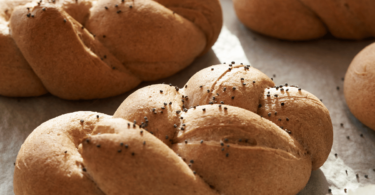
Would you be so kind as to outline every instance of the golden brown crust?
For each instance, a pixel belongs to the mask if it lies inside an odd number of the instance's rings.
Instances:
[[[327,158],[332,145],[332,126],[328,110],[324,106],[316,97],[307,92],[293,87],[269,88],[273,83],[269,78],[256,69],[241,65],[232,65],[230,72],[226,72],[229,66],[225,64],[206,68],[194,76],[183,89],[162,84],[145,87],[133,93],[122,104],[111,119],[100,119],[101,121],[84,134],[84,140],[82,133],[75,136],[82,139],[75,146],[84,159],[72,167],[79,166],[97,187],[106,194],[250,194],[296,194],[306,185],[312,170],[320,167]],[[196,91],[201,83],[210,86],[214,90],[225,86],[242,88],[238,90],[240,102],[234,103],[236,106],[214,103],[207,105],[207,96]],[[61,129],[68,128],[59,138],[51,134],[54,142],[60,143],[69,137],[72,127],[57,123]],[[46,178],[51,178],[51,183],[66,182],[63,176],[42,172]],[[32,149],[43,147],[41,143],[26,141],[22,148]],[[19,187],[23,181],[22,170],[16,170],[15,181]],[[36,140],[45,125],[41,125],[28,139]],[[206,105],[194,106],[189,109],[184,107],[195,102],[201,102]],[[50,153],[36,157],[42,164]],[[25,158],[21,148],[17,164]],[[32,165],[28,168],[37,172],[41,167]],[[251,85],[243,83],[253,79],[257,81]],[[60,120],[76,115],[63,115]],[[153,186],[152,192],[148,188],[151,182]],[[73,119],[70,123],[79,126]],[[272,96],[268,98],[268,90]],[[283,118],[279,122],[278,117]]]
[[[0,19],[0,83],[0,95],[7,96],[15,97],[16,96],[21,97],[38,96],[48,93],[40,80],[33,71],[19,50],[11,37],[9,33],[8,23],[1,18]]]
[[[191,99],[187,102],[186,107],[209,104],[211,102],[215,104],[219,104],[223,102],[225,104],[240,107],[255,112],[257,111],[259,104],[259,99],[265,88],[274,86],[273,81],[263,73],[256,69],[250,66],[248,66],[229,64],[231,65],[217,65],[206,68],[193,75],[186,84],[188,87],[184,89],[184,93]]]
[[[344,87],[344,93],[347,104],[350,110],[355,117],[371,129],[375,130],[375,106],[373,96],[375,93],[375,81],[374,83],[375,75],[375,59],[374,55],[375,49],[375,45],[371,44],[365,48],[354,58],[347,71],[345,76]]]
[[[246,0],[235,0],[234,5],[237,15],[242,22],[248,27],[261,33],[278,38],[290,40],[306,40],[319,38],[325,35],[328,31],[337,38],[350,39],[362,39],[375,36],[375,29],[373,19],[375,7],[374,1],[368,0],[349,0],[345,1],[323,0],[292,0],[280,1],[276,0],[268,1]]]
[[[146,131],[140,132],[144,129],[129,127],[131,128],[127,128],[127,121],[120,119],[113,119],[104,121],[97,125],[93,136],[86,137],[91,141],[88,143],[84,141],[80,150],[87,173],[91,176],[101,190],[106,194],[158,194],[163,195],[184,194],[188,195],[193,194],[216,194],[202,179],[192,173],[194,172],[166,145],[154,136]]]
[[[33,80],[34,86],[37,81],[49,92],[61,98],[74,100],[103,98],[117,95],[132,89],[142,81],[154,80],[170,76],[191,64],[196,57],[207,52],[218,38],[222,24],[222,14],[219,0],[186,0],[182,1],[172,0],[161,0],[157,1],[145,0],[126,1],[108,0],[58,0],[50,2],[34,0],[24,6],[27,1],[18,3],[8,3],[0,8],[0,18],[11,19],[10,25],[12,32],[12,37],[27,62],[35,73],[21,71],[13,73],[13,69],[4,71],[6,82],[0,86],[0,94],[11,96],[35,96],[43,93],[35,86],[25,90],[20,86],[26,80]],[[13,59],[18,58],[17,52],[3,52]],[[18,66],[16,61],[7,66]],[[14,81],[17,76],[21,77],[18,81]]]
[[[113,118],[122,118],[133,122],[131,125],[135,122],[143,128],[164,142],[165,144],[170,145],[173,137],[175,137],[176,129],[180,124],[179,113],[183,110],[182,105],[182,95],[176,87],[160,84],[158,85],[153,85],[142,88],[138,90],[126,98],[126,99],[115,112]]]
[[[327,159],[332,147],[333,141],[333,129],[330,116],[327,109],[320,100],[310,93],[304,90],[294,87],[289,87],[283,86],[280,88],[271,88],[264,91],[264,94],[260,100],[262,106],[257,113],[273,122],[290,134],[303,145],[305,150],[311,155],[313,170],[318,169]]]
[[[91,15],[87,23],[87,28],[94,34],[98,35],[98,39],[110,50],[119,61],[130,69],[135,74],[143,80],[154,80],[169,76],[181,70],[191,63],[197,56],[207,51],[217,39],[222,24],[221,15],[221,10],[217,0],[199,1],[195,0],[185,1],[159,1],[139,0],[120,3],[116,0],[104,0],[98,2],[92,9]],[[208,17],[202,14],[203,13],[208,13]],[[214,27],[207,29],[206,28],[214,25]],[[212,24],[206,25],[211,22],[212,20]],[[204,28],[200,28],[203,24]]]
[[[281,1],[277,0],[269,0],[265,1],[253,0],[234,0],[233,2],[236,13],[239,19],[244,25],[253,30],[263,34],[277,38],[291,40],[306,40],[318,38],[326,34],[327,32],[326,28],[320,19],[308,8],[298,0],[285,0]]]
[[[46,122],[34,130],[22,145],[16,160],[13,183],[14,187],[14,193],[17,195],[45,195],[49,194],[60,195],[74,194],[91,195],[104,195],[96,185],[84,171],[82,171],[83,165],[83,160],[77,149],[83,138],[92,132],[97,122],[111,117],[105,114],[90,112],[75,112],[77,113],[68,114],[57,117]]]
[[[133,76],[108,50],[85,29],[82,29],[80,24],[68,15],[62,10],[57,7],[51,6],[44,6],[45,12],[42,7],[39,6],[30,8],[30,12],[36,17],[26,17],[28,10],[24,7],[17,7],[12,15],[10,26],[13,33],[13,37],[17,45],[28,62],[49,92],[59,97],[66,99],[89,99],[110,97],[127,91],[133,88],[141,82],[138,78]],[[51,64],[54,64],[51,70]],[[81,56],[77,60],[77,56]]]

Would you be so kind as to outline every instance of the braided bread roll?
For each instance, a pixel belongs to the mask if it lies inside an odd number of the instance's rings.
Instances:
[[[103,194],[264,194],[297,194],[307,184],[312,170],[318,169],[326,160],[332,146],[333,136],[332,126],[328,110],[315,96],[303,90],[288,86],[275,87],[272,80],[255,68],[241,65],[216,65],[202,70],[193,76],[182,89],[164,84],[149,86],[136,91],[125,100],[112,117],[90,112],[79,112],[61,116],[44,123],[31,134],[22,146],[17,158],[14,179],[14,190],[16,195],[43,194]],[[62,191],[52,191],[57,186],[64,186]]]
[[[375,92],[375,85],[374,81],[375,77],[375,59],[374,55],[375,49],[375,44],[371,44],[358,53],[353,60],[348,68],[345,76],[344,85],[344,93],[347,104],[352,114],[365,125],[374,130],[375,130],[375,106],[374,101],[372,97]]]
[[[195,0],[178,1],[174,0],[164,1],[138,0],[133,1],[109,0],[92,1],[88,0],[66,0],[64,1],[42,2],[38,1],[18,6],[13,5],[12,9],[7,9],[7,13],[12,11],[9,21],[11,36],[7,27],[8,23],[0,22],[0,28],[4,29],[0,37],[0,43],[11,50],[5,52],[0,46],[0,55],[8,55],[7,60],[0,62],[0,68],[4,76],[0,85],[0,95],[11,96],[38,96],[48,92],[61,98],[74,100],[104,98],[121,94],[135,87],[142,81],[157,80],[174,74],[189,65],[197,56],[202,55],[208,51],[217,39],[222,26],[222,17],[221,8],[218,0],[199,1]]]
[[[375,29],[373,20],[375,7],[375,2],[371,0],[348,0],[344,1],[332,0],[283,0],[285,1],[273,0],[264,1],[256,0],[233,0],[234,6],[237,16],[244,25],[253,30],[260,33],[277,38],[289,40],[307,40],[319,38],[329,33],[338,38],[347,39],[353,39],[357,40],[375,36]]]

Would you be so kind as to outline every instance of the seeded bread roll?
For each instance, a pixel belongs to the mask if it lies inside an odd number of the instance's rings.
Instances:
[[[330,32],[334,37],[345,39],[362,39],[375,36],[375,27],[373,19],[375,15],[375,2],[371,0],[348,0],[344,1],[328,0],[287,0],[283,1],[275,0],[262,1],[256,0],[233,0],[234,6],[237,16],[243,24],[253,30],[263,34],[277,38],[289,40],[307,40],[319,38]]]
[[[365,48],[354,58],[349,67],[346,73],[344,83],[344,93],[347,104],[352,114],[365,125],[374,130],[375,130],[375,106],[373,96],[375,93],[375,85],[374,81],[375,77],[375,58],[373,54],[375,51],[375,44],[371,44]]]
[[[71,167],[83,169],[81,173],[91,179],[102,194],[225,194],[229,195],[256,194],[278,194],[283,195],[296,194],[306,185],[312,170],[319,168],[327,158],[332,145],[333,133],[329,112],[319,100],[311,94],[293,87],[281,86],[271,88],[273,81],[258,70],[242,65],[218,65],[204,69],[191,78],[183,89],[162,84],[143,88],[130,95],[121,105],[112,118],[98,118],[99,123],[93,124],[92,119],[84,121],[74,120],[67,121],[70,125],[60,125],[56,133],[50,136],[57,145],[47,150],[47,155],[25,156],[23,150],[27,149],[31,151],[41,149],[45,139],[43,134],[39,134],[40,129],[45,129],[43,125],[33,132],[22,147],[17,159],[14,178],[16,195],[26,195],[34,193],[33,181],[38,181],[38,177],[31,176],[36,172],[54,184],[71,182],[65,175],[58,175],[53,171],[42,171],[40,164],[49,164],[48,156],[62,151],[66,144],[75,149],[78,148],[77,156],[80,160]],[[207,95],[199,90],[204,83],[218,92],[221,97],[228,97],[232,94],[238,95],[240,102],[232,102],[225,100],[225,105],[215,101],[207,105]],[[61,141],[68,137],[70,126],[77,127],[74,131],[81,140],[76,144]],[[33,157],[38,164],[30,164],[26,170],[22,168],[22,163]],[[90,125],[90,130],[85,131],[85,137],[81,137],[79,126],[85,126],[87,121]],[[54,189],[52,185],[46,185],[44,191],[35,190],[36,194],[43,195]],[[241,88],[235,92],[223,90],[224,86]],[[81,116],[76,113],[60,117],[62,121],[71,116]],[[20,192],[25,182],[29,190]],[[268,91],[279,95],[268,98]],[[95,192],[93,187],[86,186],[91,194]],[[63,193],[74,191],[74,186]],[[243,82],[256,80],[250,85]],[[40,135],[42,141],[28,141],[36,140]],[[64,138],[55,138],[55,134],[59,135]],[[58,159],[57,154],[51,159]],[[152,191],[148,188],[153,183]],[[273,114],[282,119],[278,120]],[[188,104],[193,107],[187,109]],[[58,170],[60,166],[53,166]],[[82,180],[73,180],[78,183]],[[195,103],[205,104],[199,106]],[[34,170],[28,174],[29,169]]]
[[[14,11],[11,18],[10,23],[13,38],[23,55],[49,92],[59,97],[66,99],[85,99],[104,98],[123,93],[133,88],[142,81],[129,71],[97,40],[80,24],[59,7],[51,6],[37,6],[30,9],[30,14],[26,7],[17,7]],[[37,15],[37,17],[31,18],[25,16],[28,14]],[[53,70],[49,67],[53,64]]]
[[[0,7],[0,16],[6,20],[10,19],[10,26],[12,37],[21,53],[4,51],[0,55],[13,55],[1,66],[14,67],[19,67],[17,59],[23,60],[23,66],[30,65],[28,69],[33,71],[14,73],[14,68],[10,70],[6,69],[1,73],[7,76],[4,83],[0,84],[0,95],[13,96],[37,96],[48,92],[61,98],[71,100],[104,98],[117,95],[128,91],[136,86],[143,80],[154,80],[170,76],[186,67],[198,56],[202,55],[208,51],[217,39],[222,25],[222,14],[220,4],[218,0],[201,1],[197,0],[162,0],[156,1],[142,0],[128,1],[106,0],[70,0],[42,1],[33,0],[32,3],[25,4],[31,1],[20,1],[23,3],[6,3]],[[4,40],[0,39],[0,45],[10,45]],[[43,86],[44,91],[34,86],[38,84]],[[25,86],[20,86],[27,81],[31,82]],[[17,50],[13,45],[12,51]]]

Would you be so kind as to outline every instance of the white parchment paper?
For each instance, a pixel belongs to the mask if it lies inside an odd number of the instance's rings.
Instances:
[[[320,169],[313,171],[309,183],[298,195],[317,195],[328,194],[328,189],[332,189],[332,194],[346,194],[344,188],[351,194],[375,194],[375,132],[361,124],[350,112],[346,105],[343,93],[343,83],[342,79],[353,57],[362,49],[375,40],[353,41],[340,40],[329,37],[314,41],[298,42],[281,41],[255,33],[243,26],[236,17],[230,0],[221,0],[224,16],[224,26],[218,41],[210,52],[199,58],[190,66],[174,76],[155,82],[142,83],[138,88],[151,84],[165,82],[182,87],[193,74],[205,67],[216,64],[234,61],[238,63],[250,64],[274,79],[276,84],[295,84],[321,98],[330,112],[334,129],[334,141],[331,153],[325,164]],[[50,95],[33,98],[9,98],[0,96],[0,195],[13,195],[13,172],[15,159],[22,143],[33,130],[42,123],[50,119],[66,113],[77,111],[96,111],[112,115],[121,103],[134,90],[125,94],[108,99],[85,101],[66,101]],[[365,189],[357,189],[365,186]],[[289,181],[280,181],[286,183]]]

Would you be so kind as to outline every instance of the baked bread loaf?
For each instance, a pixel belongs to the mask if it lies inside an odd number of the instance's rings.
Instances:
[[[329,33],[338,38],[347,39],[353,39],[357,40],[375,36],[375,26],[373,20],[375,13],[375,2],[371,0],[347,0],[343,1],[331,0],[288,0],[284,1],[276,0],[269,0],[265,1],[257,0],[233,0],[235,11],[240,21],[249,28],[257,32],[280,39],[293,40],[307,40],[319,38]]]
[[[140,82],[160,79],[174,74],[189,65],[197,56],[202,55],[208,51],[217,39],[222,25],[222,15],[219,0],[208,0],[204,1],[194,0],[131,0],[91,0],[71,0],[57,1],[45,2],[38,1],[21,5],[7,4],[9,8],[0,15],[0,56],[7,56],[0,63],[1,74],[0,95],[11,96],[38,96],[48,92],[61,98],[70,100],[105,98],[123,93],[137,86]]]
[[[375,105],[373,97],[372,97],[375,93],[375,85],[374,81],[375,77],[375,59],[374,55],[375,49],[375,44],[371,44],[365,48],[354,58],[349,67],[346,73],[344,83],[344,93],[347,104],[352,114],[365,125],[374,130],[375,130]]]
[[[202,70],[193,76],[182,89],[173,86],[161,84],[149,86],[138,90],[129,96],[121,105],[112,117],[92,112],[78,112],[64,115],[46,122],[33,131],[22,146],[16,160],[14,176],[14,191],[16,195],[47,194],[164,194],[278,194],[282,195],[297,194],[307,184],[312,170],[318,169],[326,160],[332,147],[333,135],[332,126],[328,110],[315,96],[301,89],[287,85],[275,87],[272,80],[255,68],[242,65],[216,65]]]

